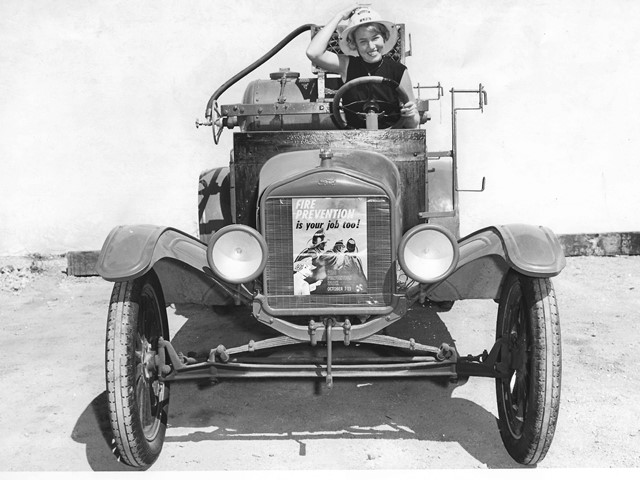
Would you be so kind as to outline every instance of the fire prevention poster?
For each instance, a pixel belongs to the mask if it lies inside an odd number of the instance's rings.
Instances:
[[[367,293],[367,249],[366,198],[300,198],[293,200],[292,211],[293,265],[294,295]]]

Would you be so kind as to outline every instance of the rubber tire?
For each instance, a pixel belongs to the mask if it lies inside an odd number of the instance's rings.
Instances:
[[[105,366],[110,420],[116,447],[116,454],[123,463],[139,469],[146,469],[156,461],[163,447],[166,428],[170,392],[169,383],[157,383],[157,374],[151,372],[149,382],[144,382],[142,374],[141,355],[136,355],[136,349],[141,352],[142,344],[136,344],[143,336],[139,334],[146,331],[145,339],[149,342],[150,356],[156,354],[158,337],[169,338],[166,306],[159,281],[153,271],[144,276],[131,281],[119,282],[114,285],[110,302],[107,325]],[[150,413],[147,423],[147,434],[144,429],[143,414],[140,408],[142,397],[136,387],[140,379],[144,396],[157,402],[155,408],[149,403],[145,403]],[[149,385],[155,382],[159,389],[157,395]]]
[[[498,425],[503,443],[513,459],[521,464],[534,465],[544,458],[552,442],[559,412],[561,381],[561,337],[559,316],[554,289],[550,278],[530,278],[510,270],[502,288],[496,328],[496,340],[506,333],[510,338],[511,325],[521,316],[520,338],[525,333],[526,352],[521,355],[523,366],[519,374],[512,370],[508,380],[496,379],[496,392],[498,411]],[[519,384],[525,399],[520,402],[522,409],[522,422],[514,415],[512,405],[518,403],[511,379]]]

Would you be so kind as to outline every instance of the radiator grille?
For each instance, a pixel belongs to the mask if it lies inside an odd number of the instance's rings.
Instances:
[[[294,295],[293,262],[293,237],[292,198],[268,198],[265,205],[265,236],[269,249],[269,256],[264,274],[265,296],[270,309],[308,309],[332,307],[382,307],[390,305],[394,282],[392,267],[391,215],[389,199],[384,197],[367,197],[366,202],[367,236],[367,284],[366,293],[353,293]]]

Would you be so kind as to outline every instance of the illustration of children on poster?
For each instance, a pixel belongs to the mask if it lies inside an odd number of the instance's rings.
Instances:
[[[304,198],[294,200],[292,211],[293,219],[293,249],[294,295],[367,293],[367,247],[366,200],[362,198]]]

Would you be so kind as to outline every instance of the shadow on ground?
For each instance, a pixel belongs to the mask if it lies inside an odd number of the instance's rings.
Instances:
[[[457,386],[442,379],[381,379],[377,378],[345,379],[337,378],[332,390],[327,390],[322,380],[299,379],[293,380],[223,380],[219,383],[196,381],[173,383],[166,442],[180,442],[264,440],[296,440],[300,445],[300,456],[305,454],[305,441],[324,438],[347,439],[362,438],[385,439],[405,439],[457,443],[479,462],[490,468],[512,468],[520,466],[507,455],[500,439],[494,415],[472,401],[451,396]],[[220,343],[230,347],[274,336],[274,331],[254,321],[247,310],[182,306],[174,314],[187,320],[171,340],[178,351],[193,352],[203,356]],[[112,451],[112,438],[109,424],[106,391],[92,401],[78,420],[72,436],[75,441],[86,444],[87,459],[92,469],[98,471],[126,470],[130,468],[119,463]],[[388,334],[436,346],[444,342],[454,344],[450,334],[435,309],[420,306],[404,319],[389,328]]]
[[[96,397],[92,401],[82,413],[77,421],[72,433],[72,439],[78,443],[82,443],[86,445],[86,454],[89,465],[95,471],[126,471],[132,469],[126,465],[120,463],[113,452],[114,446],[114,440],[111,431],[107,395],[108,392],[104,391]]]

